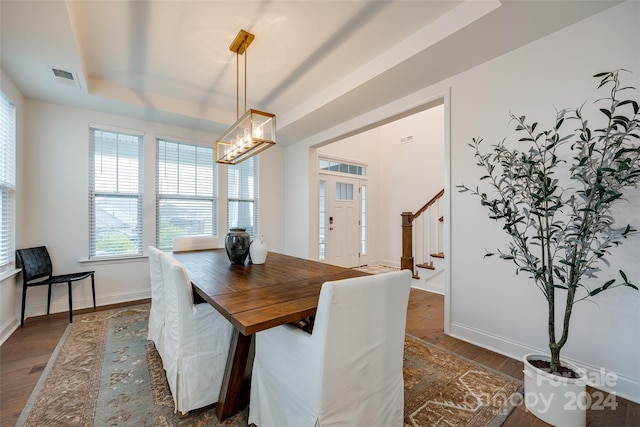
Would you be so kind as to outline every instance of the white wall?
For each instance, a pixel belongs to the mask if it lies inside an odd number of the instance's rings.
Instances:
[[[369,215],[368,221],[369,262],[395,266],[399,266],[402,249],[401,227],[402,219],[400,213],[406,211],[415,212],[444,187],[444,106],[441,104],[317,149],[319,155],[329,156],[367,163]],[[410,136],[414,137],[411,142],[402,144],[401,139]],[[310,250],[311,258],[314,254],[312,246]]]
[[[380,229],[381,235],[378,243],[382,262],[399,266],[402,251],[402,223],[401,212],[415,212],[419,209],[444,187],[445,174],[444,141],[444,106],[440,105],[419,113],[388,124],[380,128],[381,188],[383,196],[380,200],[379,211],[381,216]],[[400,145],[400,139],[413,134],[413,142]]]
[[[451,117],[452,139],[451,144],[452,184],[477,182],[481,172],[475,165],[471,149],[465,145],[472,137],[481,136],[488,142],[495,142],[507,136],[513,138],[508,113],[525,114],[543,125],[550,125],[555,117],[554,108],[575,108],[587,101],[587,108],[593,111],[592,103],[597,97],[595,90],[599,81],[590,76],[598,72],[621,68],[632,70],[625,78],[630,85],[640,88],[640,57],[638,53],[640,6],[637,2],[628,2],[472,70],[451,80]],[[481,258],[485,249],[503,245],[505,239],[499,225],[487,219],[487,211],[469,194],[452,193],[452,209],[451,330],[452,334],[518,357],[529,351],[547,351],[546,320],[546,301],[526,277],[515,277],[513,264],[498,260]],[[593,369],[603,368],[614,371],[620,376],[618,393],[640,402],[640,294],[630,289],[617,289],[596,297],[597,304],[581,303],[574,308],[570,338],[562,354]],[[640,254],[640,238],[636,237],[614,252],[611,269],[600,274],[604,280],[617,276],[618,268],[623,268],[635,282],[640,278],[640,266],[629,259],[629,254]],[[630,213],[639,211],[638,196],[633,196],[625,210],[628,216],[620,220],[639,220]]]
[[[450,180],[445,185],[450,197],[450,253],[451,269],[446,298],[448,328],[453,335],[518,359],[529,351],[546,352],[546,302],[537,289],[523,277],[515,277],[513,266],[504,261],[483,258],[486,249],[502,245],[506,241],[500,225],[487,219],[487,212],[476,199],[455,190],[457,183],[476,184],[480,175],[468,144],[473,137],[481,136],[491,143],[509,135],[508,113],[525,114],[548,125],[555,116],[554,107],[576,107],[593,100],[596,81],[591,76],[598,72],[620,68],[632,70],[633,74],[625,76],[630,85],[640,87],[640,56],[637,51],[640,38],[640,2],[627,2],[496,59],[337,127],[287,148],[286,159],[286,180],[289,189],[292,183],[308,182],[308,172],[304,166],[309,147],[430,101],[445,93],[450,92],[450,103],[444,105],[450,116]],[[582,303],[575,308],[570,339],[562,355],[594,370],[601,368],[615,372],[618,377],[615,391],[622,396],[640,403],[640,294],[630,289],[617,289],[598,296],[596,304]],[[636,236],[615,252],[610,275],[622,267],[634,283],[640,281],[640,265],[636,262],[640,248],[640,238]],[[305,235],[309,234],[308,224],[292,220],[287,225],[287,250],[304,250]],[[640,197],[635,193],[622,211],[631,219],[636,219],[640,207]],[[308,208],[304,201],[286,197],[286,211],[295,210],[297,216],[304,216]]]
[[[276,145],[259,154],[260,161],[259,202],[259,231],[264,237],[265,243],[267,243],[268,250],[280,253],[284,253],[285,243],[285,224],[283,211],[284,197],[284,155],[285,151],[283,147],[276,144]]]
[[[144,132],[144,176],[143,231],[144,247],[155,244],[155,181],[156,137],[161,136],[192,143],[211,144],[216,135],[209,135],[182,128],[171,127],[157,123],[43,102],[28,100],[26,104],[26,130],[23,167],[20,172],[24,177],[24,185],[19,192],[25,197],[17,213],[25,225],[17,237],[17,247],[44,245],[48,247],[56,271],[61,273],[67,271],[95,270],[97,305],[103,305],[150,297],[147,257],[124,261],[86,262],[88,255],[88,175],[89,123],[93,124]],[[272,251],[284,251],[284,220],[281,209],[283,202],[283,149],[275,147],[260,154],[260,230]],[[46,313],[46,287],[29,289],[27,300],[27,316]],[[76,284],[73,288],[74,308],[91,307],[91,290],[88,282]],[[66,286],[54,287],[52,298],[52,312],[68,311]],[[226,166],[220,166],[220,183],[226,182]],[[14,311],[8,315],[19,319],[19,298]],[[226,232],[226,224],[222,222],[217,226],[222,237]]]
[[[3,93],[14,103],[16,110],[16,207],[18,211],[23,205],[24,201],[21,190],[24,186],[23,182],[23,178],[20,172],[24,156],[23,144],[24,136],[24,98],[9,78],[0,69],[0,87]],[[17,285],[22,282],[18,282],[19,277],[15,275],[11,275],[0,281],[0,344],[4,342],[8,337],[19,325],[19,310],[15,316],[16,308],[20,310],[19,304],[21,293],[21,288]],[[19,235],[24,226],[24,219],[18,214],[15,219],[16,234]]]

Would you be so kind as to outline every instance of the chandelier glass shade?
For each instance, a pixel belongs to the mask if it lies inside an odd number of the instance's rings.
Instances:
[[[246,55],[244,65],[245,65],[244,75],[245,85],[244,94],[245,113],[218,138],[215,144],[216,148],[216,162],[226,164],[236,164],[257,154],[275,144],[276,138],[276,118],[274,114],[252,109],[246,110]],[[237,65],[237,116],[239,116],[239,55],[245,54],[248,46],[255,36],[241,29],[236,38],[230,46],[230,50],[236,53]]]
[[[275,123],[275,115],[270,113],[250,109],[231,126],[216,142],[216,158],[218,163],[232,164],[236,164],[253,156],[275,144],[275,136],[276,132]]]

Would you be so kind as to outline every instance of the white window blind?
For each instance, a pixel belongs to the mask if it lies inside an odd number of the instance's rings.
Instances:
[[[90,233],[90,258],[142,254],[142,152],[143,144],[141,135],[121,133],[114,131],[90,128]]]
[[[0,205],[0,272],[13,269],[15,262],[15,179],[16,135],[16,116],[14,104],[6,97],[4,93],[0,93]]]
[[[244,228],[250,235],[252,239],[258,234],[258,227],[259,171],[259,156],[254,156],[236,165],[228,166],[228,228]]]
[[[157,225],[156,234],[157,246],[161,249],[171,249],[173,238],[179,236],[206,235],[217,236],[217,165],[214,160],[214,148],[163,140],[157,140],[157,196],[156,211]]]

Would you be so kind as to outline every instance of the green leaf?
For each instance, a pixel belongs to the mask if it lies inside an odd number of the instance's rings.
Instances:
[[[615,200],[623,196],[621,195],[623,194],[619,193],[611,196],[603,201],[605,203],[610,203]]]
[[[621,276],[625,282],[625,283],[629,283],[628,280],[628,279],[625,273],[623,272],[625,271],[619,270],[619,272]]]

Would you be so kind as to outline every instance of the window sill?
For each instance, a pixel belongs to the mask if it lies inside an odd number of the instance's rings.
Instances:
[[[123,263],[146,262],[149,256],[143,255],[137,255],[135,256],[123,256],[107,257],[87,259],[82,259],[78,261],[82,264],[112,264],[116,263],[120,264]]]
[[[0,282],[12,277],[16,276],[17,274],[21,272],[21,269],[11,269],[13,270],[8,270],[0,273]]]

